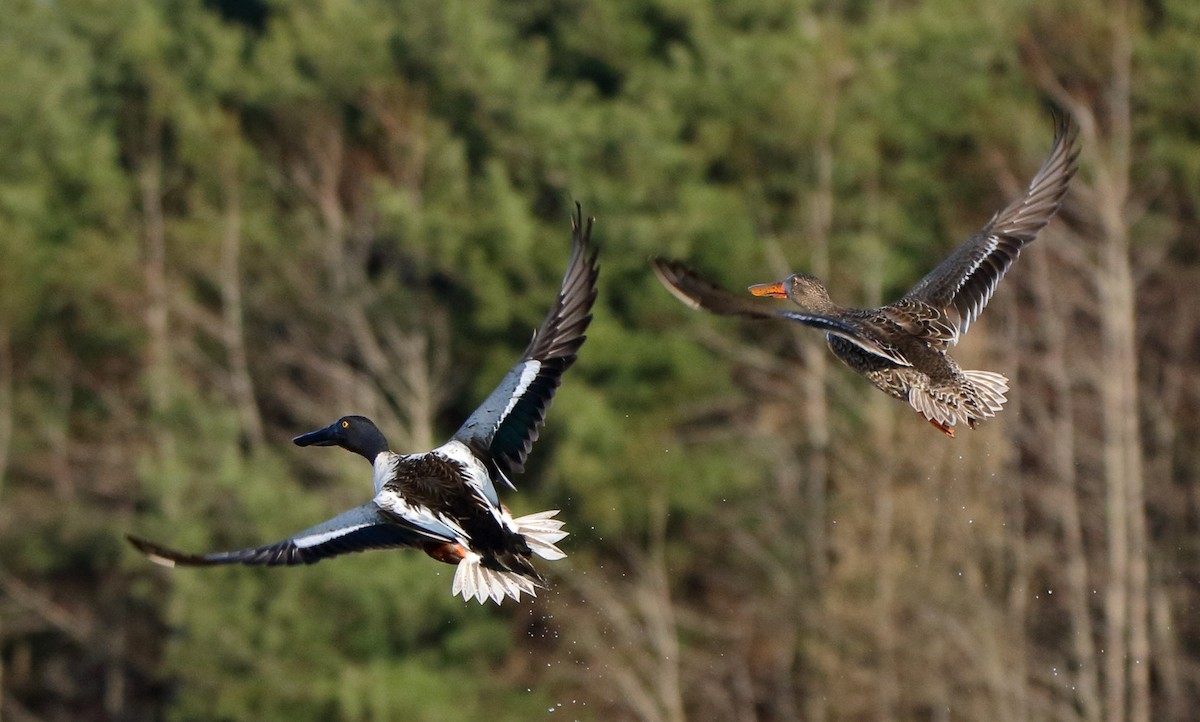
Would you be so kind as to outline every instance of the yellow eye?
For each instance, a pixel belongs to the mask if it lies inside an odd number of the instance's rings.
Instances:
[[[344,429],[349,427],[349,422],[345,420],[344,419],[341,423],[341,427]]]

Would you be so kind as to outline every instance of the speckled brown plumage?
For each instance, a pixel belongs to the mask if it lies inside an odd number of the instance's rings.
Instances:
[[[784,318],[823,330],[833,354],[888,395],[904,400],[949,437],[960,422],[973,429],[978,421],[994,416],[1004,405],[1009,381],[999,373],[962,369],[948,353],[981,313],[999,282],[1019,254],[1056,213],[1076,168],[1076,129],[1065,117],[1057,116],[1052,149],[1023,196],[1008,205],[893,304],[871,309],[847,308],[834,303],[822,281],[808,274],[795,274],[780,282],[750,286],[753,295],[790,299],[800,311],[765,306],[727,292],[678,261],[655,259],[652,264],[661,282],[686,305],[720,314]]]

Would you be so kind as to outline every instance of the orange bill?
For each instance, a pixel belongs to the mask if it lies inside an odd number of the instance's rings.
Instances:
[[[786,298],[787,296],[784,284],[781,280],[780,282],[751,285],[748,289],[751,294],[762,297]]]

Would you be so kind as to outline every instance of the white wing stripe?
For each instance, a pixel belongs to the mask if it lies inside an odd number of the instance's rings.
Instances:
[[[511,412],[537,375],[540,370],[541,364],[537,359],[531,359],[524,364],[518,383],[504,410],[497,421],[496,428],[504,421]]]
[[[294,538],[291,542],[298,548],[308,548],[317,546],[331,540],[345,536],[353,532],[374,525],[371,523],[361,523],[318,534]]]

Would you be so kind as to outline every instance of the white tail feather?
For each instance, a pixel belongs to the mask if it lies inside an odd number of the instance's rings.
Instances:
[[[452,585],[452,595],[461,595],[464,600],[476,599],[481,605],[489,599],[498,604],[506,597],[519,601],[522,594],[536,596],[537,582],[516,572],[492,569],[482,565],[482,558],[477,552],[468,552],[457,566]],[[557,560],[567,555],[555,545],[569,534],[562,530],[563,522],[554,518],[560,510],[548,510],[513,519],[510,529],[523,536],[533,554],[547,560]]]
[[[452,594],[456,596],[461,595],[464,600],[476,599],[481,605],[490,599],[499,605],[506,596],[519,601],[522,593],[536,597],[536,586],[533,581],[515,572],[496,570],[481,565],[482,557],[474,552],[469,552],[458,564],[452,586]]]
[[[533,553],[547,560],[557,560],[567,556],[555,544],[568,536],[568,532],[562,531],[563,521],[552,518],[560,512],[556,509],[535,513],[514,519],[514,523],[517,533],[522,534]]]

